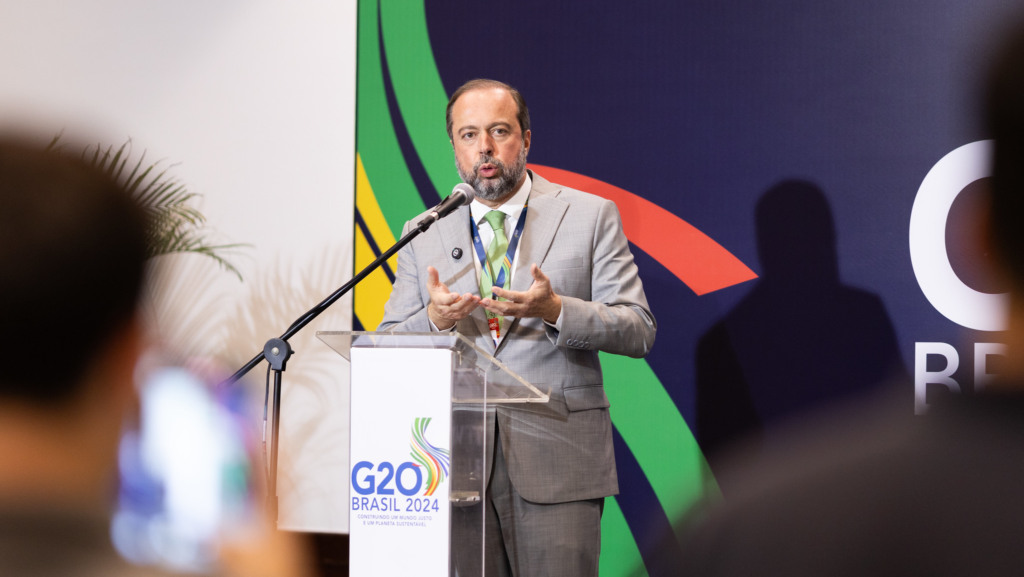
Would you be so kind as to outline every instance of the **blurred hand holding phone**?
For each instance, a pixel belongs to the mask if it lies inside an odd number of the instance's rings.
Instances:
[[[120,447],[120,485],[117,508],[112,523],[112,539],[121,554],[134,563],[196,573],[220,572],[257,577],[314,575],[313,564],[305,540],[298,534],[278,531],[264,513],[265,489],[258,463],[259,440],[256,425],[244,387],[216,387],[187,368],[143,362],[139,380],[140,409],[138,422],[127,426]]]

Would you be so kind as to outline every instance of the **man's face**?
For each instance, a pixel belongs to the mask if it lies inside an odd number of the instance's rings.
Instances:
[[[461,178],[467,183],[473,186],[479,199],[486,204],[498,206],[516,191],[525,179],[526,159],[530,144],[530,132],[522,133],[517,117],[517,106],[511,95],[502,88],[484,88],[468,91],[459,97],[452,107],[452,134],[456,165]]]

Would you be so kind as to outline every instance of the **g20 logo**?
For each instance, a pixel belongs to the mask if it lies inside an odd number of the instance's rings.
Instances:
[[[946,244],[946,223],[954,201],[969,184],[989,176],[992,141],[986,140],[966,144],[947,154],[929,171],[919,188],[912,210],[909,230],[910,254],[915,276],[926,298],[939,313],[958,325],[979,331],[1005,331],[1009,297],[1006,293],[992,294],[975,290],[960,279],[951,265]],[[959,367],[961,355],[953,345],[941,342],[916,342],[915,347],[915,414],[927,412],[926,392],[929,385],[938,385],[958,394],[962,388],[953,375]],[[975,390],[981,389],[992,376],[987,370],[989,357],[1005,354],[1005,345],[979,342],[973,346],[973,385]],[[929,357],[945,358],[944,368],[929,371]]]
[[[911,260],[916,278],[927,299],[937,311],[950,320],[964,327],[981,331],[1000,331],[1006,328],[1006,310],[1009,295],[983,293],[968,286],[957,276],[949,260],[945,237],[947,217],[956,198],[970,184],[988,176],[989,162],[992,151],[992,140],[972,142],[945,155],[928,173],[919,188],[911,213],[909,235]]]
[[[351,484],[353,492],[360,496],[352,496],[352,510],[367,512],[438,512],[440,507],[438,498],[415,497],[424,485],[419,466],[411,462],[403,462],[396,468],[391,462],[381,462],[375,467],[373,463],[368,461],[359,461],[353,468],[351,476]],[[395,490],[406,497],[402,502],[394,496]]]
[[[403,462],[396,468],[391,462],[381,462],[375,468],[373,463],[366,461],[360,461],[352,468],[351,481],[353,491],[360,495],[394,495],[396,488],[403,496],[412,496],[419,493],[423,485],[423,478],[418,466],[411,462]],[[378,476],[375,472],[380,474],[378,484]],[[412,480],[409,474],[412,473]]]
[[[352,490],[357,496],[352,497],[352,510],[369,511],[405,511],[410,512],[439,511],[438,498],[430,499],[450,473],[450,452],[446,449],[435,446],[426,439],[426,430],[432,418],[415,418],[411,428],[410,455],[416,462],[407,461],[395,466],[392,462],[384,461],[377,464],[367,460],[359,461],[353,466],[350,479]],[[394,496],[396,491],[406,497],[404,508]],[[422,491],[423,498],[412,498]]]

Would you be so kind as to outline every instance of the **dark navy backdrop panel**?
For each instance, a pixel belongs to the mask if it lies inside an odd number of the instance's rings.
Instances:
[[[1013,2],[964,0],[847,2],[832,0],[757,2],[571,2],[525,1],[505,3],[447,0],[427,2],[428,28],[439,72],[447,92],[477,75],[498,78],[517,86],[527,98],[533,119],[532,162],[578,172],[623,188],[654,202],[701,229],[763,276],[759,279],[698,298],[651,259],[641,258],[642,272],[659,324],[658,342],[649,361],[693,427],[696,422],[696,357],[699,344],[764,278],[754,211],[769,189],[787,179],[799,179],[816,187],[834,225],[838,281],[875,296],[890,322],[905,370],[912,370],[915,341],[962,342],[990,337],[970,334],[935,311],[925,299],[914,277],[908,250],[908,222],[917,189],[928,170],[950,150],[985,137],[975,122],[976,90],[993,34],[1017,10]],[[760,328],[757,336],[795,339],[792,347],[804,346],[785,326]],[[790,205],[792,227],[803,227],[816,215]],[[803,295],[821,310],[828,310],[830,295]],[[746,366],[745,370],[763,373],[767,368]],[[835,357],[819,348],[807,352]]]

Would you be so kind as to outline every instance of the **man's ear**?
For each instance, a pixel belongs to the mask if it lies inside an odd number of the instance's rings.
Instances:
[[[523,134],[524,147],[527,153],[529,153],[529,151],[531,140],[531,130],[526,130]]]

